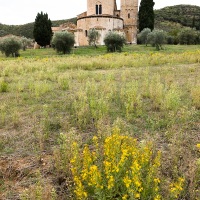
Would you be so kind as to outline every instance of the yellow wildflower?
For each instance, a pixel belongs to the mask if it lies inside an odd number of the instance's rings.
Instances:
[[[128,199],[128,195],[126,193],[122,198],[122,200],[127,200]]]
[[[155,177],[154,182],[158,184],[159,182],[160,184],[160,179],[158,178],[156,178]]]
[[[136,193],[135,196],[135,198],[140,199],[140,193]]]
[[[127,189],[128,188],[129,188],[132,182],[131,179],[130,180],[128,176],[127,176],[125,177],[124,177],[123,181]]]
[[[114,187],[114,177],[113,176],[109,176],[108,179],[108,189],[110,189]]]
[[[154,198],[154,200],[161,200],[161,196],[160,195],[156,195]]]

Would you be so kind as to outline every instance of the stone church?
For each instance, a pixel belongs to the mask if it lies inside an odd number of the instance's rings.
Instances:
[[[98,43],[100,45],[104,45],[103,41],[106,34],[110,31],[115,31],[125,36],[127,43],[134,44],[136,43],[137,27],[138,5],[138,0],[121,0],[121,9],[118,11],[117,6],[116,0],[87,0],[87,11],[77,16],[77,27],[69,28],[71,27],[59,28],[63,31],[68,30],[66,31],[73,32],[75,36],[76,46],[84,46],[88,45],[88,33],[90,29],[96,29],[100,33],[100,37]],[[61,30],[56,30],[56,27],[52,27],[54,32]]]

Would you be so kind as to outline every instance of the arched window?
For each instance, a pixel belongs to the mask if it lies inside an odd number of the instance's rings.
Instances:
[[[88,31],[86,29],[85,31],[85,35],[87,38],[88,34]]]
[[[128,18],[130,18],[130,13],[128,13]]]
[[[102,5],[99,5],[99,15],[103,14],[102,13]]]
[[[96,4],[96,15],[101,15],[102,13],[102,5],[101,4],[97,5],[99,4]]]
[[[100,6],[96,5],[96,15],[100,14],[99,13],[99,7]]]

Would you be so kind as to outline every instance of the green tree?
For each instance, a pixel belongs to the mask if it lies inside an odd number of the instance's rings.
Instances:
[[[141,0],[141,1],[139,9],[139,29],[140,33],[144,28],[150,28],[152,31],[154,28],[154,12],[153,8],[155,4],[153,0]]]
[[[143,29],[138,35],[138,40],[139,40],[141,44],[146,44],[147,46],[147,37],[150,32],[151,34],[151,29],[147,28]]]
[[[156,30],[152,31],[152,32],[148,34],[147,41],[147,43],[151,44],[151,45],[156,47],[157,51],[158,50],[162,49],[162,45],[166,43],[166,32],[165,32],[162,30]]]
[[[179,40],[180,44],[188,45],[197,44],[198,42],[197,43],[198,38],[198,34],[196,30],[189,28],[184,28],[184,30],[183,28],[179,34]]]
[[[32,39],[29,39],[25,37],[21,37],[22,49],[25,51],[27,47],[27,46],[31,45],[32,41]]]
[[[90,31],[89,29],[88,37],[88,41],[89,45],[93,46],[97,48],[97,44],[100,36],[100,33],[95,29],[91,29]]]
[[[33,34],[35,40],[40,46],[44,46],[49,45],[52,37],[52,32],[51,25],[52,25],[51,21],[48,17],[48,14],[46,13],[40,12],[42,13],[38,13],[35,20]]]
[[[74,35],[72,33],[66,32],[56,32],[53,37],[52,40],[52,45],[56,50],[58,52],[62,52],[63,54],[70,53],[71,50],[75,43]]]
[[[19,51],[21,48],[22,47],[21,40],[14,36],[9,36],[11,37],[6,37],[0,40],[0,50],[2,53],[3,54],[7,55],[5,56],[7,57],[11,55],[14,57],[18,57],[19,55]]]
[[[125,38],[124,36],[119,34],[115,32],[110,32],[105,36],[104,41],[105,44],[107,48],[108,53],[109,52],[114,52],[118,51],[121,52],[123,47],[126,42]]]

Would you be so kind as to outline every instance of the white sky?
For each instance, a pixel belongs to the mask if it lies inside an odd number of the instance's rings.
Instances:
[[[57,20],[66,19],[72,18],[81,13],[85,11],[86,11],[87,1],[88,0],[54,0],[56,1],[48,0],[0,0],[0,23],[4,24],[15,25],[25,24],[30,22],[34,22],[36,17],[37,13],[43,11],[44,13],[48,13],[49,18],[53,21],[53,20]],[[154,8],[157,9],[167,6],[169,6],[181,4],[189,4],[196,5],[200,6],[200,0],[175,0],[171,1],[167,0],[154,0],[155,4]],[[120,5],[120,0],[117,0],[118,4],[118,10]]]

